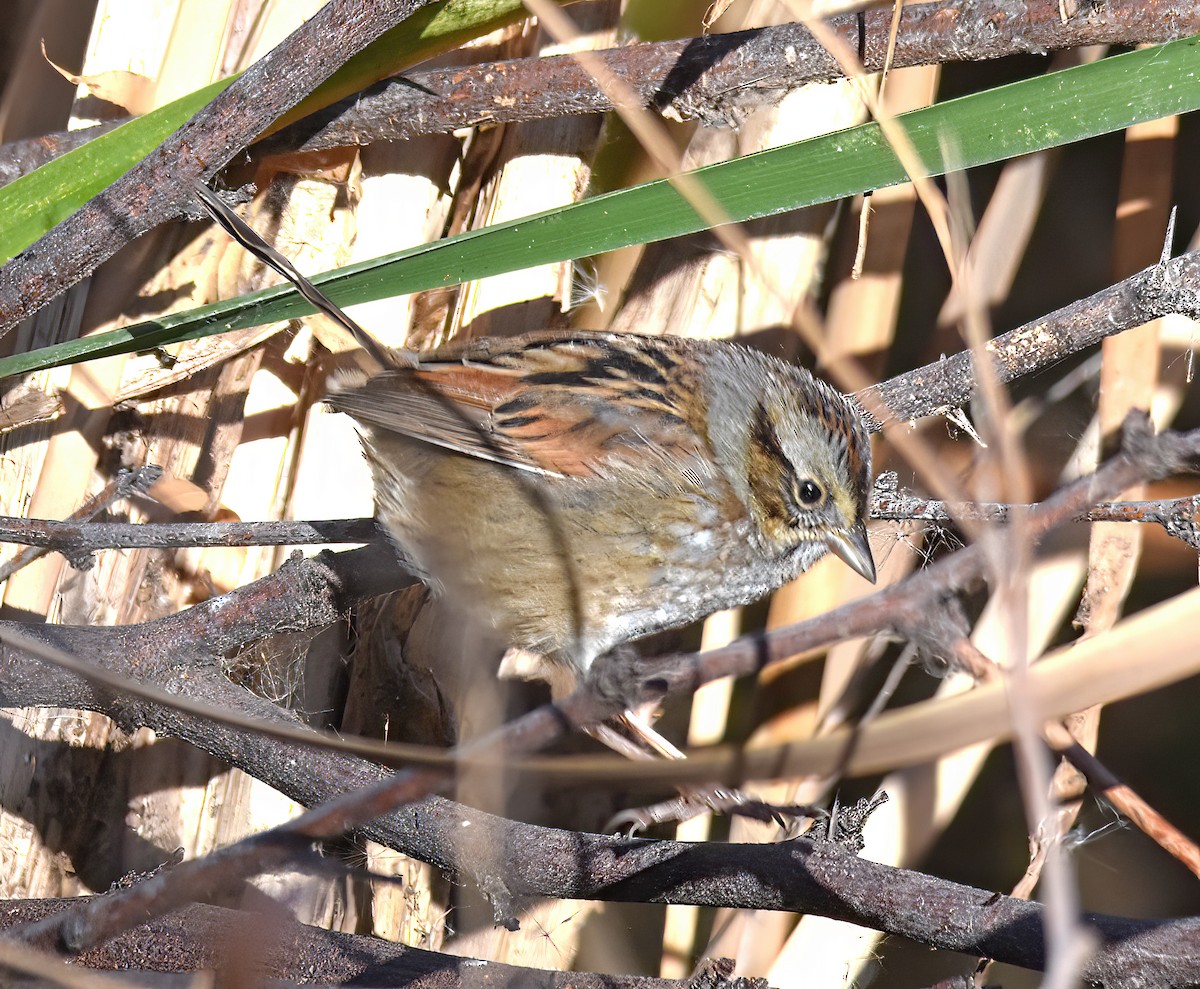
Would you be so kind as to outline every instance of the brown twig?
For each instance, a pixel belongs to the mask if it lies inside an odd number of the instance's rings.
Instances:
[[[1200,878],[1200,848],[1147,802],[1135,791],[1117,777],[1090,752],[1075,740],[1064,725],[1056,722],[1046,725],[1045,737],[1051,748],[1084,775],[1093,789],[1107,800],[1161,847],[1183,864],[1196,876]]]
[[[315,150],[382,140],[398,140],[480,124],[518,122],[562,115],[608,111],[614,107],[593,74],[570,55],[525,59],[426,73],[391,82],[323,111],[270,141],[262,151]],[[804,84],[843,78],[843,70],[802,24],[793,24],[665,42],[636,44],[595,54],[606,72],[626,82],[645,106],[679,119],[698,119],[710,126],[731,126],[746,113]],[[1129,1],[1106,6],[1096,18],[1079,18],[1063,25],[1049,0],[1039,0],[1020,9],[990,0],[973,0],[952,7],[930,3],[903,8],[894,67],[952,61],[989,59],[1017,53],[1040,53],[1087,44],[1121,44],[1131,32],[1161,41],[1200,31],[1200,14],[1170,2],[1150,11]],[[860,53],[868,71],[878,71],[886,63],[892,12],[885,10],[830,18],[830,29]]]
[[[297,521],[135,523],[28,519],[0,516],[0,540],[38,548],[38,555],[50,551],[62,553],[80,570],[91,566],[90,555],[99,550],[112,549],[328,545],[375,542],[384,538],[373,518]],[[950,504],[878,485],[873,497],[870,516],[874,520],[905,522],[919,521],[949,526],[968,518],[979,523],[1005,524],[1014,510],[1027,511],[1036,506],[995,503]],[[1173,499],[1150,501],[1100,503],[1074,517],[1077,522],[1101,521],[1156,524],[1191,547],[1200,550],[1200,494]],[[127,494],[109,492],[110,496],[102,505],[89,504],[88,516],[93,517]],[[0,581],[12,575],[0,566]]]
[[[1044,724],[1042,735],[1047,745],[1080,772],[1092,787],[1161,847],[1200,878],[1200,847],[1167,820],[1130,787],[1121,781],[1090,752],[1076,740],[1064,724],[1056,720]],[[994,662],[977,649],[969,639],[961,638],[942,646],[960,662],[965,670],[982,684],[1001,677],[1001,672]],[[1049,848],[1043,848],[1041,852],[1043,858]],[[1051,840],[1056,840],[1061,836],[1054,834]]]

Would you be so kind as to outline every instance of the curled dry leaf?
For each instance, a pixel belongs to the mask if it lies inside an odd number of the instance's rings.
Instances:
[[[46,63],[71,84],[84,89],[92,96],[123,108],[130,115],[141,115],[154,108],[155,80],[131,71],[115,70],[86,75],[77,75],[54,62],[48,55],[43,40],[41,50]]]

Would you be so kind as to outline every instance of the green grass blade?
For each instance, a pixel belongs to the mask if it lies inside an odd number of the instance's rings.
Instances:
[[[0,188],[0,263],[5,263],[127,172],[187,120],[201,109],[233,81],[232,77],[212,84],[142,116],[138,117],[66,154],[51,160],[34,171]]]
[[[1115,131],[1137,122],[1200,109],[1200,39],[1191,38],[1004,86],[912,112],[899,118],[931,175],[989,163]],[[659,181],[596,197],[552,211],[460,235],[313,278],[342,306],[422,290],[698,231],[705,224],[668,183]],[[903,181],[907,177],[875,124],[868,124],[700,169],[694,172],[733,220],[745,220],[823,202]],[[0,361],[0,376],[100,356],[128,352],[267,322],[301,317],[313,311],[289,287],[280,287]]]

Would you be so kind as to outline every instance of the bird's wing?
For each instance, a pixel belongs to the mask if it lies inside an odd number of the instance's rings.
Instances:
[[[338,387],[328,398],[331,404],[369,426],[387,430],[467,455],[538,473],[566,476],[586,476],[605,473],[626,464],[645,463],[647,456],[691,456],[705,447],[696,412],[700,400],[692,369],[676,342],[662,343],[659,338],[580,333],[569,336],[538,335],[506,341],[484,340],[440,349],[415,368],[390,370],[356,385]]]

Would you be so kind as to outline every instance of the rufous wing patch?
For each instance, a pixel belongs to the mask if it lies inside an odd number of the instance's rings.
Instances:
[[[604,339],[582,338],[529,343],[508,349],[442,351],[417,368],[391,371],[330,395],[330,403],[370,426],[385,429],[467,455],[538,473],[580,477],[605,473],[624,464],[644,464],[648,453],[677,457],[696,454],[703,442],[681,416],[667,366],[636,351],[605,345]]]

